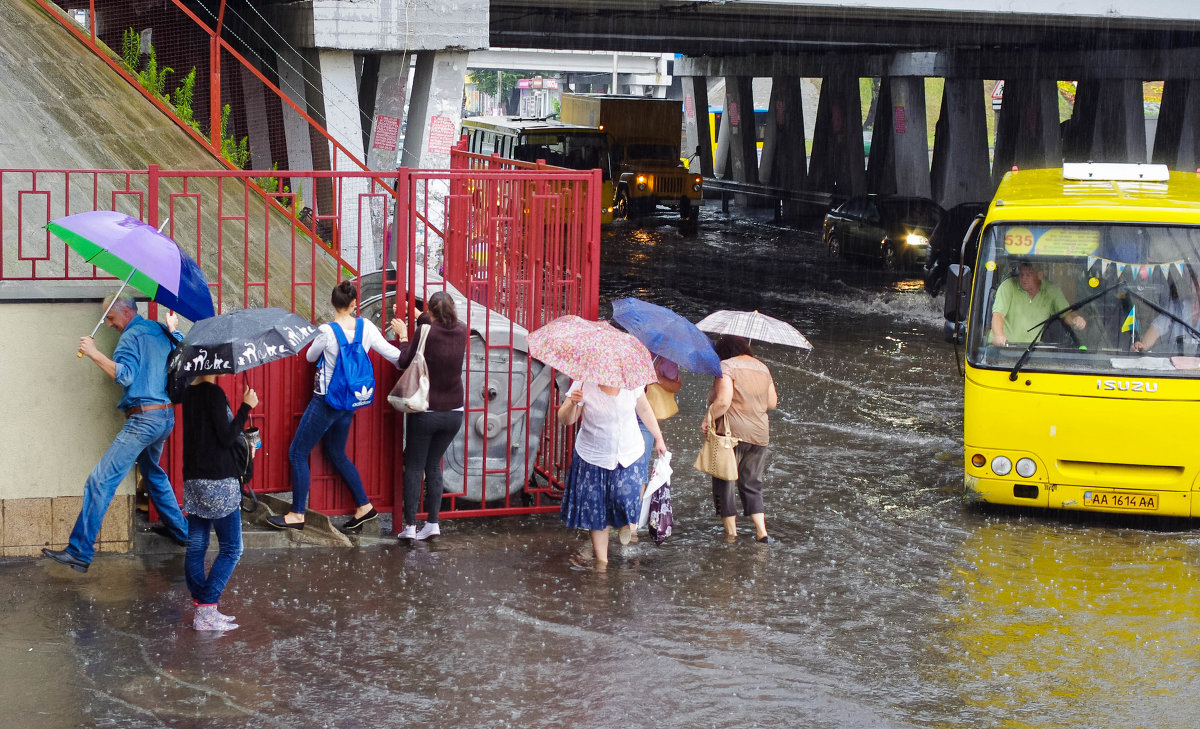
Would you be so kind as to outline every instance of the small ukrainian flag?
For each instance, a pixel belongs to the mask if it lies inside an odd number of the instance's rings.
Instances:
[[[1136,324],[1135,307],[1131,305],[1130,311],[1124,320],[1120,330],[1122,333],[1127,332],[1131,332],[1136,333]]]

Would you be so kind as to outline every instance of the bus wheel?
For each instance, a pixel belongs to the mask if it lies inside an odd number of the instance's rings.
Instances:
[[[623,190],[617,193],[613,215],[614,219],[628,219],[630,210],[628,193]]]

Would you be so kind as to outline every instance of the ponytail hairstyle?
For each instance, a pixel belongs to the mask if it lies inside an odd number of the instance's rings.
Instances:
[[[454,327],[459,322],[453,297],[445,291],[438,291],[430,296],[426,303],[426,310],[434,320],[446,327]]]

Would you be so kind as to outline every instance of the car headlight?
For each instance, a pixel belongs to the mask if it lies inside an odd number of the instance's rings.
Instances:
[[[1029,478],[1034,475],[1037,469],[1036,464],[1031,458],[1022,458],[1017,461],[1015,468],[1018,475],[1024,478]]]
[[[999,476],[1007,476],[1012,470],[1013,464],[1009,458],[1004,456],[997,456],[992,459],[991,465],[992,471]]]
[[[910,246],[926,246],[929,244],[929,240],[926,236],[914,233],[907,236],[906,243]]]

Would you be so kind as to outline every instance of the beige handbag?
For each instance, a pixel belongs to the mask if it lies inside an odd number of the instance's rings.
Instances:
[[[645,391],[647,400],[651,407],[657,420],[665,420],[675,415],[679,409],[674,394],[669,392],[656,383],[648,384]]]
[[[706,415],[708,426],[704,441],[694,464],[695,468],[714,477],[735,482],[738,478],[738,470],[736,456],[734,450],[739,441],[731,435],[726,417],[721,419],[725,427],[725,434],[718,434],[714,423],[710,415]]]

